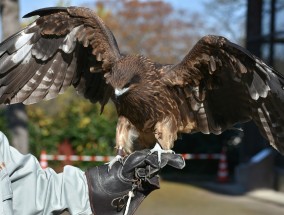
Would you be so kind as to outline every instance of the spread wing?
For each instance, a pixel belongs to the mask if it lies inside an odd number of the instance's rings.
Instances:
[[[284,77],[266,65],[266,64],[243,48],[230,42],[225,38],[217,36],[206,36],[199,41],[180,63],[176,65],[164,76],[163,80],[168,86],[178,88],[182,93],[182,99],[192,111],[197,124],[198,129],[204,133],[213,133],[218,134],[226,129],[231,128],[234,124],[247,121],[253,119],[262,133],[270,142],[276,148],[284,154],[284,89]]]
[[[77,91],[93,102],[99,102],[103,105],[108,101],[113,89],[105,83],[104,74],[110,70],[114,62],[121,56],[115,38],[111,32],[94,12],[86,8],[68,7],[70,8],[48,8],[42,9],[29,13],[25,17],[39,15],[40,17],[21,31],[13,35],[0,44],[0,103],[10,104],[22,102],[25,104],[29,104],[37,102],[43,99],[50,99],[55,97],[64,91],[68,86],[73,85]]]

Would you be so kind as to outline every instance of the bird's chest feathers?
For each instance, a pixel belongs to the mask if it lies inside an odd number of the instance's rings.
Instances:
[[[169,100],[169,95],[167,95],[166,91],[153,87],[146,87],[136,91],[132,91],[119,98],[116,103],[118,112],[118,114],[126,117],[138,130],[149,131],[154,129],[155,124],[168,114],[173,109],[177,109],[173,103],[174,102]]]

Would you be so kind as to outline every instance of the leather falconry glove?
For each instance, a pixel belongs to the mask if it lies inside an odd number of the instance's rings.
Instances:
[[[88,183],[90,204],[94,215],[132,215],[147,196],[154,190],[159,188],[159,178],[158,174],[161,168],[167,165],[180,169],[182,169],[185,165],[184,159],[180,155],[168,153],[163,153],[161,156],[161,163],[158,162],[157,153],[149,154],[150,150],[141,150],[133,153],[123,159],[122,163],[116,162],[108,172],[108,165],[97,166],[89,169],[86,171],[86,175]]]

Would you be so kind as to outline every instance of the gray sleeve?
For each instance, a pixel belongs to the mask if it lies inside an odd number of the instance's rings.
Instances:
[[[89,201],[87,183],[85,175],[80,169],[72,166],[66,166],[63,172],[58,174],[50,168],[43,170],[35,157],[29,154],[25,155],[20,154],[17,150],[10,146],[4,134],[0,132],[0,162],[4,162],[7,167],[0,171],[0,201],[0,214],[11,215],[9,214],[18,215],[22,214],[29,215],[43,215],[56,214],[66,208],[73,215],[88,215],[92,214]]]

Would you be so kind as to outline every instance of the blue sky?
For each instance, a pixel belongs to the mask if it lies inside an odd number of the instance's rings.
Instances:
[[[21,17],[30,12],[37,9],[47,7],[55,6],[58,1],[59,0],[33,0],[35,1],[27,0],[20,0],[20,15]],[[166,2],[171,3],[174,7],[179,8],[181,8],[187,10],[195,11],[199,11],[203,9],[203,3],[207,1],[205,0],[163,0]],[[95,1],[93,0],[70,0],[71,5],[76,6],[80,6],[85,3],[91,3]]]
[[[58,0],[33,0],[35,1],[27,0],[20,0],[20,17],[21,17],[28,13],[32,11],[40,8],[56,6],[56,2],[57,4]],[[77,6],[81,5],[84,0],[73,0],[71,1],[72,5]]]

